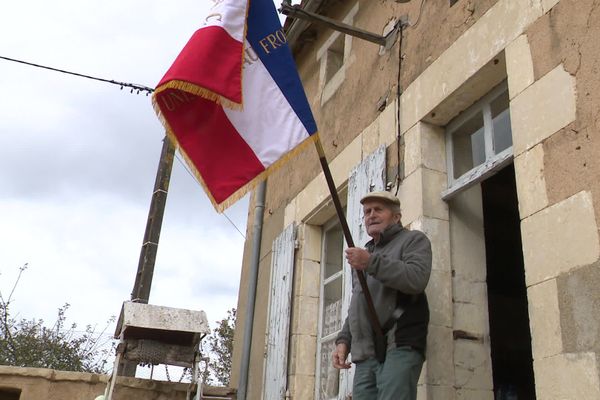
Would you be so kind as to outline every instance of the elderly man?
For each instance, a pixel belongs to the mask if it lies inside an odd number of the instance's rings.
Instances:
[[[387,349],[384,360],[376,358],[373,329],[368,316],[367,305],[360,285],[354,284],[348,316],[341,331],[336,340],[336,347],[332,355],[333,367],[340,369],[351,368],[347,358],[349,351],[356,366],[353,385],[353,400],[416,400],[417,384],[424,360],[429,313],[427,300],[424,291],[430,276],[432,259],[430,241],[422,232],[408,230],[401,226],[400,200],[387,191],[369,193],[360,200],[363,206],[365,227],[372,240],[366,244],[366,249],[354,247],[346,250],[346,257],[351,268],[365,272],[368,286],[381,325],[387,339]]]

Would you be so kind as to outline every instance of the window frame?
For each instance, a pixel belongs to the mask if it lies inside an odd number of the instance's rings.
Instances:
[[[508,85],[506,79],[471,106],[448,123],[446,127],[446,157],[448,184],[448,189],[442,192],[442,199],[447,201],[460,192],[474,185],[492,175],[513,161],[513,144],[502,151],[496,154],[494,149],[493,126],[493,121],[491,109],[491,103],[504,93],[508,91]],[[466,122],[481,111],[483,118],[485,161],[467,171],[458,178],[454,178],[454,159],[453,134]],[[509,99],[508,109],[510,114],[510,101]]]
[[[342,324],[339,328],[341,329],[322,337],[325,300],[325,285],[339,279],[341,280],[340,315],[341,324],[344,322],[342,318],[345,294],[345,276],[346,272],[344,267],[343,256],[344,245],[342,243],[342,262],[341,269],[325,279],[325,263],[327,250],[325,240],[327,232],[341,225],[337,216],[322,225],[321,238],[321,273],[319,281],[319,310],[317,328],[316,345],[315,394],[315,399],[320,399],[321,379],[321,368],[322,344],[328,342],[335,338],[341,330]],[[338,377],[338,394],[334,397],[338,399],[341,388],[341,373]],[[344,240],[342,235],[342,242]]]
[[[322,46],[316,51],[316,59],[319,64],[319,76],[320,98],[320,102],[322,106],[330,100],[341,86],[345,80],[346,76],[346,70],[353,62],[355,57],[351,56],[352,46],[352,36],[340,32],[334,31],[326,40]],[[342,62],[339,68],[334,73],[328,73],[328,59],[331,55],[330,49],[335,46],[335,44],[339,39],[344,41],[342,58]],[[352,25],[359,10],[359,3],[357,2],[341,21],[347,24]]]

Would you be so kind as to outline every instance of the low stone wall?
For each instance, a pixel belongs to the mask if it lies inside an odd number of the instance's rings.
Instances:
[[[104,375],[76,372],[59,371],[47,369],[0,366],[0,399],[7,400],[93,400],[104,393],[107,385],[108,375]],[[126,377],[118,377],[113,400],[185,400],[188,383],[178,383]],[[217,387],[205,387],[202,399],[236,399],[236,389]]]

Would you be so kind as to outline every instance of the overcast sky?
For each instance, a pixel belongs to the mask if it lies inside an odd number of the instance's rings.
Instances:
[[[150,97],[130,93],[115,86],[10,62],[0,59],[0,290],[6,299],[22,264],[29,263],[13,296],[12,314],[20,318],[40,318],[53,323],[58,308],[65,303],[72,304],[66,318],[82,327],[89,323],[103,327],[109,316],[118,315],[122,302],[129,299],[137,267],[164,131],[151,106]],[[195,30],[210,3],[206,0],[181,0],[174,2],[151,0],[55,0],[20,0],[3,3],[0,29],[0,55],[99,77],[154,87]],[[152,304],[205,310],[211,325],[226,316],[226,310],[236,306],[244,238],[225,217],[215,212],[202,189],[179,161],[175,160],[163,225],[150,300]],[[247,196],[225,212],[245,234],[248,200]]]

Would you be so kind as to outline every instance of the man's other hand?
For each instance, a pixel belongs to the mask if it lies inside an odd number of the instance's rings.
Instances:
[[[338,343],[332,354],[332,359],[333,367],[337,369],[349,369],[352,364],[346,361],[348,354],[348,346],[344,343]]]

